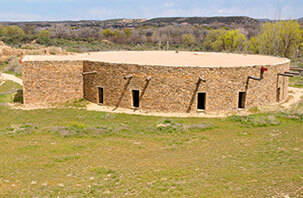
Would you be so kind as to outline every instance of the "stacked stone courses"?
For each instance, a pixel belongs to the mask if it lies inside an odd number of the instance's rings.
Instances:
[[[233,65],[215,66],[171,65],[163,65],[145,64],[146,62],[137,63],[134,61],[130,61],[123,63],[118,59],[116,64],[114,61],[103,61],[101,53],[100,59],[77,57],[71,59],[65,58],[61,60],[57,58],[23,58],[23,83],[24,101],[25,105],[44,105],[62,103],[83,98],[95,103],[99,103],[99,95],[98,88],[103,88],[103,105],[115,108],[126,108],[130,109],[134,108],[132,90],[139,90],[140,105],[139,109],[146,112],[164,112],[187,113],[196,113],[201,111],[197,109],[198,103],[197,93],[206,93],[204,112],[208,114],[217,114],[238,111],[239,95],[240,91],[245,93],[245,109],[281,102],[287,99],[288,94],[288,77],[277,75],[289,71],[290,61],[286,59],[278,58],[271,64],[265,61],[265,64],[247,65],[242,66],[238,64]],[[262,67],[268,69],[263,75],[263,79],[257,80],[249,79],[248,76],[252,76],[260,78],[260,72]]]

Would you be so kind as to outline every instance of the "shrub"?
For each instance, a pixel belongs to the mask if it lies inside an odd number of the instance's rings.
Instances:
[[[164,120],[164,121],[157,125],[156,128],[158,132],[165,133],[170,133],[172,134],[180,132],[184,132],[184,125],[180,123],[172,121],[173,120]]]
[[[23,73],[22,72],[22,67],[19,61],[21,59],[17,57],[13,57],[9,59],[8,62],[7,66],[4,69],[5,72],[13,72],[19,74]]]
[[[11,37],[18,36],[23,36],[25,34],[23,30],[17,26],[8,26],[7,28],[6,26],[6,31],[5,31],[7,36],[13,36]]]
[[[213,128],[215,127],[211,125],[206,123],[202,123],[200,124],[194,124],[186,126],[187,130],[192,131],[203,131],[208,130]]]
[[[192,34],[184,34],[182,37],[182,43],[185,45],[190,46],[196,43],[196,37]]]
[[[275,126],[280,124],[280,121],[273,115],[260,115],[262,116],[256,115],[251,115],[247,116],[234,116],[233,115],[232,120],[239,122],[240,122],[241,125],[245,127],[260,127]]]
[[[39,32],[37,40],[38,43],[49,44],[50,40],[50,32],[47,30],[43,30]]]
[[[33,50],[37,50],[41,48],[43,46],[41,46],[37,44],[25,44],[21,46],[22,49]]]
[[[303,114],[295,113],[279,113],[278,116],[282,118],[285,118],[290,119],[296,121],[303,121]]]
[[[102,37],[109,38],[115,35],[113,31],[107,28],[108,29],[104,29],[104,30],[100,32],[100,34]]]
[[[21,89],[19,89],[16,94],[15,93],[14,100],[13,101],[17,103],[23,103],[23,90]]]
[[[53,55],[58,55],[63,53],[63,50],[59,47],[50,47],[49,49],[49,53]]]

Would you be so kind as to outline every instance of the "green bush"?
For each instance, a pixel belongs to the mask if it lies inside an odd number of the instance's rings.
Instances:
[[[36,44],[25,44],[21,46],[21,49],[34,50],[38,50],[42,48],[43,46]]]
[[[275,126],[280,124],[280,121],[275,117],[277,116],[271,115],[249,115],[247,116],[232,116],[231,118],[232,120],[240,123],[242,125],[240,126],[249,127],[260,127]]]
[[[282,118],[285,118],[290,119],[296,121],[303,121],[303,114],[295,113],[279,113],[278,116]]]
[[[19,89],[15,95],[13,101],[17,103],[22,103],[23,105],[23,90],[21,89]]]

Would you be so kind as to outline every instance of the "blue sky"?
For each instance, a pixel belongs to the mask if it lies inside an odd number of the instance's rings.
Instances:
[[[94,19],[99,20],[117,18],[146,18],[174,16],[248,16],[258,18],[282,18],[287,19],[303,17],[303,0],[0,0],[0,21],[20,21],[43,20],[73,20]]]

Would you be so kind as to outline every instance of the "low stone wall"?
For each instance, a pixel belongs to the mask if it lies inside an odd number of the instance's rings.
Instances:
[[[98,62],[84,61],[84,72],[89,72],[96,71],[96,74],[89,74],[84,76],[84,97],[93,102],[98,103],[98,87],[102,87],[104,91],[104,101],[103,105],[115,107],[132,108],[132,90],[140,90],[140,109],[147,111],[164,112],[197,112],[197,93],[202,92],[206,92],[206,105],[205,112],[211,114],[236,111],[238,108],[239,92],[246,92],[246,98],[245,107],[248,108],[271,104],[277,101],[277,89],[280,88],[280,101],[287,99],[288,85],[288,77],[278,77],[277,73],[282,73],[289,71],[290,63],[285,63],[278,65],[264,65],[268,70],[264,75],[264,79],[260,81],[251,80],[247,80],[249,75],[259,77],[261,66],[225,67],[179,67],[157,66],[144,66],[128,64],[114,64]],[[202,77],[207,81],[197,84],[199,77]],[[122,77],[133,75],[132,79],[126,80]],[[149,81],[145,80],[149,76],[153,78]]]
[[[24,104],[29,105],[35,105],[37,104],[42,105],[56,103],[63,103],[69,101],[83,98],[83,78],[82,74],[83,70],[83,61],[27,61],[22,64],[23,90],[24,100]]]

